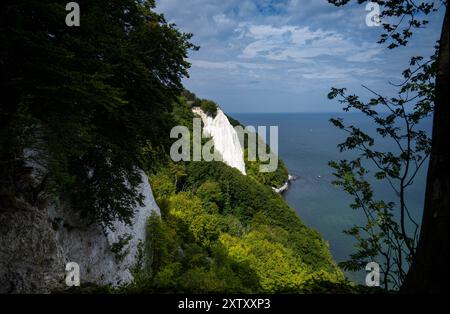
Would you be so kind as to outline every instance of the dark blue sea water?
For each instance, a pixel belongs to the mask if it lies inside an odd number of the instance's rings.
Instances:
[[[358,126],[374,134],[373,123],[361,114],[344,113],[338,114],[288,113],[260,114],[240,114],[236,113],[231,115],[245,125],[260,126],[279,126],[279,154],[286,164],[290,173],[298,177],[283,196],[287,203],[296,210],[301,219],[309,226],[319,231],[329,243],[332,254],[337,262],[345,261],[354,250],[352,237],[346,235],[341,231],[364,221],[362,213],[349,207],[352,198],[344,192],[331,184],[333,179],[332,170],[328,165],[329,160],[338,160],[355,156],[351,153],[339,153],[337,145],[345,140],[345,134],[333,126],[328,120],[333,117],[343,117],[344,121]],[[427,164],[418,174],[407,195],[408,205],[412,214],[418,222],[421,218],[423,205]],[[378,198],[387,201],[396,201],[396,196],[386,182],[374,182],[375,193]],[[396,150],[395,144],[377,137],[380,150]],[[346,275],[352,280],[359,282],[364,282],[365,273],[360,272]],[[427,130],[431,129],[431,118],[423,123],[423,128]]]

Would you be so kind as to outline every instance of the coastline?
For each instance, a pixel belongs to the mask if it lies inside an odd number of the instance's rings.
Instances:
[[[290,183],[296,179],[296,177],[294,175],[288,174],[288,178],[287,179],[282,186],[278,187],[279,188],[272,187],[272,188],[276,193],[281,194],[282,194],[289,189],[289,187]]]

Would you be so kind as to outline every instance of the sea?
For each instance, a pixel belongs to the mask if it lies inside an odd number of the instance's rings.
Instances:
[[[397,151],[397,146],[393,141],[382,137],[376,134],[374,123],[363,114],[357,113],[234,113],[229,115],[240,121],[243,125],[262,126],[278,126],[278,154],[288,167],[290,173],[296,177],[283,196],[286,202],[295,209],[301,219],[305,224],[321,233],[324,239],[328,242],[332,254],[336,262],[346,261],[355,250],[353,237],[343,234],[343,230],[365,222],[363,213],[350,207],[353,198],[340,188],[333,185],[333,170],[327,163],[333,160],[351,159],[357,156],[355,152],[340,152],[337,145],[346,140],[346,133],[338,129],[329,122],[330,118],[342,118],[345,123],[354,125],[374,136],[377,149],[383,151]],[[417,174],[412,186],[409,187],[406,196],[408,207],[414,219],[419,222],[422,216],[426,181],[427,166],[426,162]],[[392,188],[384,181],[372,180],[376,199],[396,202],[398,198]],[[351,280],[358,283],[364,283],[366,275],[364,271],[352,273],[346,272],[347,277]],[[418,126],[427,132],[431,131],[432,123],[431,118],[427,118]],[[368,162],[367,167],[371,172],[375,171],[375,167]]]

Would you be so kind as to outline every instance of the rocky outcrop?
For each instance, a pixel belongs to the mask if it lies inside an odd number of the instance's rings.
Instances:
[[[290,183],[290,182],[295,180],[295,177],[293,175],[289,174],[288,177],[289,178],[285,181],[283,185],[277,188],[273,187],[272,188],[275,192],[281,194],[288,190]]]
[[[142,172],[141,193],[145,196],[144,206],[135,208],[135,214],[131,224],[127,225],[120,222],[114,223],[114,230],[109,230],[105,233],[98,224],[88,224],[71,210],[69,205],[56,202],[43,208],[31,207],[0,212],[0,293],[31,293],[48,292],[65,288],[65,267],[68,262],[76,262],[80,267],[80,283],[94,283],[100,285],[105,285],[109,284],[115,286],[130,282],[133,278],[130,270],[136,263],[141,244],[145,238],[146,222],[152,211],[160,212],[155,200],[147,176]],[[124,244],[118,255],[110,250],[113,245],[121,242]]]
[[[215,116],[213,117],[207,114],[198,107],[194,107],[193,112],[199,116],[200,116],[204,125],[203,132],[206,136],[211,136],[213,140],[215,149],[221,154],[224,163],[239,170],[242,174],[246,174],[243,150],[240,143],[239,138],[237,133],[222,110],[219,107]]]
[[[219,152],[222,157],[222,161],[226,164],[239,170],[242,174],[246,175],[245,163],[244,158],[243,149],[239,140],[239,137],[236,131],[230,123],[227,117],[221,109],[217,106],[217,112],[214,117],[205,113],[200,107],[195,107],[191,110],[202,119],[203,125],[203,132],[205,136],[211,136],[213,140],[215,149]],[[281,187],[272,187],[275,192],[281,194],[287,190],[291,181],[295,180],[294,175],[288,175],[287,179]],[[264,142],[259,138],[257,139],[264,144]]]

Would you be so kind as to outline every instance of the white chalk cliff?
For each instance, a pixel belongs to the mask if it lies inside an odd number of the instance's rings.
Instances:
[[[89,224],[78,216],[67,203],[57,200],[40,207],[34,207],[23,202],[23,208],[0,212],[0,272],[0,293],[34,293],[47,292],[65,288],[66,264],[75,261],[80,267],[80,283],[91,283],[116,286],[131,282],[133,278],[131,270],[136,264],[139,251],[145,240],[147,221],[153,210],[159,214],[159,209],[153,196],[148,177],[142,172],[142,183],[139,188],[144,197],[144,206],[135,207],[131,225],[126,225],[120,222],[114,222],[114,230],[107,230],[106,234],[97,223]],[[216,150],[222,157],[224,163],[239,170],[242,174],[246,175],[243,150],[237,133],[222,110],[218,107],[216,116],[212,117],[195,107],[192,111],[201,118],[204,125],[203,130],[204,135],[211,136]],[[112,246],[128,236],[129,240],[122,250],[125,254],[119,258],[111,250]],[[273,189],[280,193],[287,188],[288,182],[279,189]],[[39,165],[29,165],[34,169]]]
[[[201,118],[204,125],[203,132],[205,136],[211,136],[213,140],[215,149],[221,154],[224,163],[239,170],[242,174],[246,174],[243,150],[240,143],[239,138],[235,130],[224,113],[220,108],[217,108],[217,112],[215,117],[208,115],[198,107],[194,107],[192,111]]]
[[[108,230],[105,234],[100,226],[96,223],[88,225],[73,212],[68,204],[54,203],[43,208],[29,207],[25,210],[16,210],[0,213],[0,222],[2,226],[0,234],[0,293],[48,292],[52,290],[65,288],[65,267],[67,262],[76,262],[80,267],[80,283],[94,283],[100,285],[110,284],[115,286],[132,281],[131,269],[136,263],[140,245],[145,241],[146,223],[152,211],[159,212],[147,176],[142,172],[142,183],[139,190],[144,196],[144,206],[135,208],[135,214],[130,226],[119,222],[114,223],[114,231]],[[111,251],[112,245],[125,237],[130,237],[129,241],[123,248],[124,256],[120,258]]]
[[[201,118],[204,125],[203,128],[203,134],[206,136],[211,136],[213,140],[215,149],[219,152],[222,157],[224,163],[239,170],[242,174],[246,175],[246,172],[244,158],[243,149],[240,143],[239,138],[235,130],[222,110],[218,106],[215,118],[207,114],[199,107],[195,107],[191,110]],[[281,187],[271,187],[276,192],[281,194],[289,188],[289,182],[295,180],[293,176],[289,175],[288,178]]]

